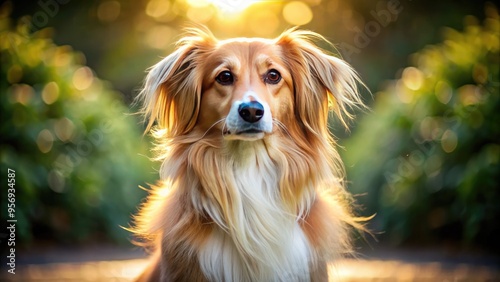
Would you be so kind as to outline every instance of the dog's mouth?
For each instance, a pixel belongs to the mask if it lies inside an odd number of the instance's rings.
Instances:
[[[235,133],[236,135],[247,134],[252,134],[263,133],[263,131],[258,129],[250,129],[241,131]]]
[[[252,141],[262,139],[265,135],[267,133],[262,130],[253,128],[252,129],[248,129],[239,131],[233,131],[227,130],[223,132],[224,139],[229,140],[241,140]]]

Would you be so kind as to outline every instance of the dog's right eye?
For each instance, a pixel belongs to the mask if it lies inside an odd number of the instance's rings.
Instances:
[[[230,85],[234,82],[234,78],[233,74],[229,71],[223,71],[217,75],[216,80],[219,84],[224,85]]]

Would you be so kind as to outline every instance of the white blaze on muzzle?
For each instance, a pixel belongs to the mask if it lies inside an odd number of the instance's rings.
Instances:
[[[226,119],[226,123],[224,129],[224,137],[228,139],[255,140],[263,138],[266,133],[271,133],[273,124],[271,111],[269,105],[258,97],[256,93],[252,91],[248,91],[241,100],[235,101],[232,105],[229,113]]]

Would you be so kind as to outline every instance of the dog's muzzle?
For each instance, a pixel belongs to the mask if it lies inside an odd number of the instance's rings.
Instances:
[[[250,100],[246,97],[241,101],[234,102],[226,119],[225,131],[223,132],[225,139],[233,140],[235,139],[251,141],[261,139],[268,133],[272,133],[272,118],[269,106],[264,102],[258,100],[252,96],[252,100]]]

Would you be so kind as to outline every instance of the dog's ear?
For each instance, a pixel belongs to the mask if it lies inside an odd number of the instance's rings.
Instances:
[[[146,132],[157,122],[158,129],[166,131],[167,136],[172,137],[184,134],[190,131],[195,125],[198,116],[200,105],[203,75],[199,67],[200,63],[208,52],[216,45],[217,41],[211,32],[207,29],[198,29],[194,28],[188,30],[188,34],[179,41],[176,50],[151,68],[145,80],[144,86],[137,98],[142,104],[141,112],[144,116],[147,125]]]
[[[295,107],[299,118],[306,128],[316,133],[326,126],[329,110],[333,110],[344,126],[348,127],[346,120],[353,117],[349,110],[364,106],[358,91],[358,83],[363,85],[355,71],[343,60],[325,53],[314,44],[312,40],[319,40],[328,43],[326,39],[320,35],[313,32],[290,29],[281,34],[276,40],[276,44],[282,47],[284,59],[291,72],[294,82]]]

